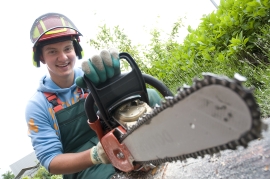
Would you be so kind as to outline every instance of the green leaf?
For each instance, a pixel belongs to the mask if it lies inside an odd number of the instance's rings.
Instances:
[[[243,44],[246,44],[249,40],[249,38],[245,38],[243,42]]]

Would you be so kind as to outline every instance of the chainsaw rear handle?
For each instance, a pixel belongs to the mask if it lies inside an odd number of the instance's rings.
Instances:
[[[89,122],[93,123],[97,120],[97,116],[94,108],[94,104],[96,104],[102,119],[107,120],[111,118],[110,112],[112,112],[118,104],[124,101],[131,100],[135,98],[139,98],[143,101],[149,104],[149,101],[145,83],[149,84],[155,88],[164,96],[173,96],[173,93],[161,82],[155,78],[151,76],[146,74],[142,74],[139,68],[133,58],[127,53],[120,53],[118,58],[127,60],[130,65],[132,69],[129,73],[123,73],[108,80],[104,83],[96,87],[88,78],[84,76],[84,81],[86,82],[87,86],[90,90],[90,93],[87,98],[85,102],[85,109]]]

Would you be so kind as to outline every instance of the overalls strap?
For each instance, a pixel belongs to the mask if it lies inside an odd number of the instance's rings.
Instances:
[[[86,114],[84,110],[84,105],[85,99],[88,94],[81,90],[80,96],[80,100],[74,104],[68,107],[64,108],[62,106],[62,101],[58,98],[56,94],[48,93],[44,94],[49,102],[52,104],[60,131],[61,135],[61,140],[63,147],[63,153],[76,153],[84,151],[90,149],[98,143],[98,139],[95,132],[91,129],[87,123],[87,118]],[[107,179],[111,177],[115,172],[115,170],[113,166],[109,164],[99,164],[101,165],[96,165],[85,170],[81,172],[76,173],[67,175],[63,175],[63,179],[86,179],[90,178]],[[89,155],[89,161],[90,159],[90,153]]]

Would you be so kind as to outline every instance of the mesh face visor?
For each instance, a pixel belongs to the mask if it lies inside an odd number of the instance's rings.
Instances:
[[[32,42],[34,45],[32,46],[35,46],[38,41],[41,41],[67,35],[72,35],[82,36],[82,35],[75,26],[70,19],[65,16],[61,14],[55,13],[48,13],[41,16],[35,20],[30,31],[30,38]]]

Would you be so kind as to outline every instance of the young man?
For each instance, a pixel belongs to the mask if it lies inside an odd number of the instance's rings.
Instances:
[[[56,174],[64,174],[64,178],[111,178],[115,171],[114,167],[110,163],[95,133],[87,124],[87,117],[84,110],[85,91],[77,86],[75,82],[77,78],[78,84],[82,83],[81,77],[85,74],[92,82],[97,83],[103,82],[115,75],[120,73],[120,65],[118,53],[114,50],[109,51],[105,50],[99,55],[93,56],[92,60],[85,62],[89,65],[84,67],[84,71],[78,68],[74,68],[77,56],[80,60],[83,55],[83,51],[79,43],[79,38],[82,34],[77,29],[75,25],[64,15],[55,13],[49,13],[42,16],[35,20],[30,33],[33,44],[33,62],[34,66],[39,67],[41,63],[46,64],[49,74],[41,78],[39,87],[37,91],[29,101],[26,107],[26,120],[29,129],[28,133],[31,138],[32,144],[39,162],[51,173]],[[153,100],[161,100],[158,97]]]

